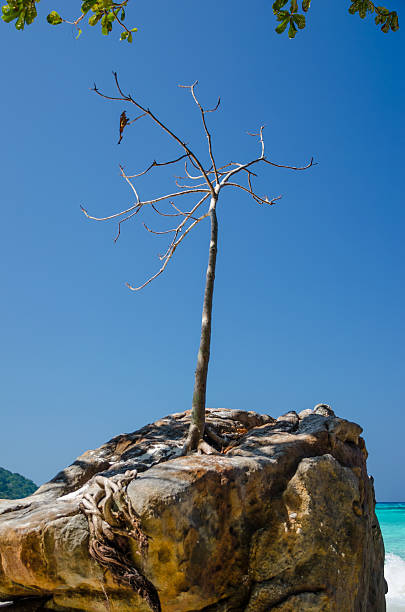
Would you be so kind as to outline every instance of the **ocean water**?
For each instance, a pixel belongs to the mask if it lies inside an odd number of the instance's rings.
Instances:
[[[389,590],[386,597],[387,607],[387,612],[405,612],[405,502],[397,503],[378,503],[376,507],[376,513],[379,521],[383,536],[386,556],[385,561],[385,577],[387,581]]]

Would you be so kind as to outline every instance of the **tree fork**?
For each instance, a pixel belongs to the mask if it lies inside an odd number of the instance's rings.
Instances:
[[[190,428],[184,448],[184,452],[187,453],[197,450],[200,441],[204,436],[205,422],[206,392],[208,368],[210,354],[212,309],[215,274],[217,251],[218,225],[216,211],[217,193],[216,197],[212,197],[210,207],[211,234],[203,306],[200,344],[198,353],[193,396]]]

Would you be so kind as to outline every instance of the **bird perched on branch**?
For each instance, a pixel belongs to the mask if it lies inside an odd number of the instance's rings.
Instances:
[[[123,111],[120,116],[119,136],[119,139],[118,144],[120,144],[122,140],[123,136],[123,133],[124,129],[129,122],[130,122],[127,116],[126,115],[126,111]]]

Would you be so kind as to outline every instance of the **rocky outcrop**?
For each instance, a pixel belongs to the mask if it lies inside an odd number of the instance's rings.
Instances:
[[[359,425],[337,418],[329,407],[321,404],[313,410],[290,412],[276,419],[256,413],[221,409],[207,411],[206,451],[211,454],[180,456],[189,423],[189,412],[171,415],[134,433],[118,436],[97,450],[88,451],[29,498],[16,501],[0,501],[0,599],[18,601],[20,608],[125,612],[130,610],[176,612],[288,612],[381,612],[385,611],[384,549],[376,515],[373,485],[366,471],[366,450]]]

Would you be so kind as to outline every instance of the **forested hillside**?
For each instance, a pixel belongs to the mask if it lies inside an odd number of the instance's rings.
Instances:
[[[18,473],[13,473],[5,469],[0,467],[0,499],[17,499],[29,496],[36,491],[37,487],[32,481],[27,479]]]

